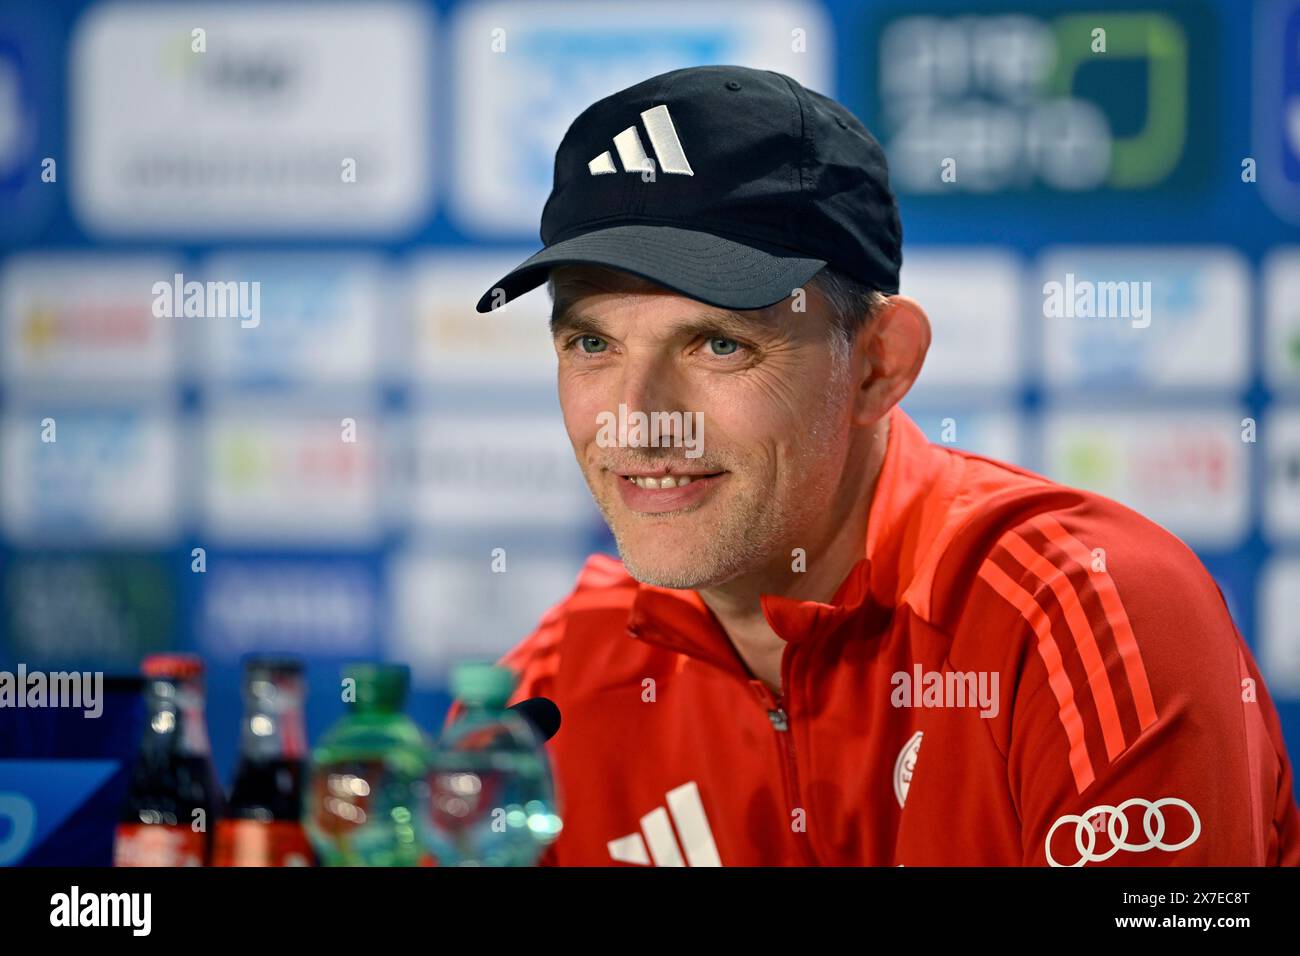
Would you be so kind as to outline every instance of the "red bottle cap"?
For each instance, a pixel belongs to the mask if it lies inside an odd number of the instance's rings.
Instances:
[[[152,654],[145,657],[142,663],[142,670],[145,677],[162,678],[168,677],[181,680],[186,680],[201,676],[204,671],[204,664],[199,655],[169,652]]]

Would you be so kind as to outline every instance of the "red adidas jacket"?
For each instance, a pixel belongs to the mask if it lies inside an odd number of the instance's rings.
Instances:
[[[591,557],[571,594],[501,661],[521,674],[514,700],[543,694],[558,703],[564,723],[548,746],[560,796],[564,830],[542,862],[559,865],[1300,865],[1300,816],[1292,792],[1292,773],[1274,707],[1213,579],[1182,541],[1120,504],[1000,462],[930,443],[903,410],[895,407],[882,471],[869,513],[864,555],[828,605],[765,595],[762,609],[773,630],[786,641],[779,698],[750,674],[698,594],[638,584],[609,556]]]

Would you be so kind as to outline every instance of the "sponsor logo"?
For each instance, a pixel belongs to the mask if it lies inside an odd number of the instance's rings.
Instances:
[[[155,544],[174,540],[179,531],[180,511],[177,476],[179,443],[176,419],[169,415],[130,408],[74,411],[50,407],[39,411],[11,407],[0,425],[0,444],[8,453],[0,459],[0,519],[10,536],[24,541],[89,543],[108,542]]]
[[[686,157],[667,106],[662,105],[643,111],[640,115],[661,170],[665,173],[692,176],[693,172]],[[656,162],[647,155],[635,124],[614,135],[613,141],[625,172],[654,172]],[[588,162],[590,175],[612,174],[618,172],[608,149]]]
[[[1120,388],[1234,389],[1245,388],[1250,376],[1250,303],[1252,292],[1249,266],[1238,252],[1220,247],[1058,247],[1044,256],[1037,271],[1043,294],[1042,364],[1046,384],[1055,389],[1108,384]]]
[[[1117,409],[1104,412],[1050,412],[1044,421],[1046,475],[1066,485],[1082,487],[1117,500],[1191,543],[1230,547],[1240,541],[1247,529],[1250,497],[1246,487],[1246,444],[1241,439],[1241,414],[1214,408],[1201,411],[1176,409],[1135,412]]]
[[[5,373],[25,384],[57,382],[71,390],[99,396],[99,386],[109,383],[134,389],[166,387],[174,381],[178,366],[178,337],[175,325],[151,313],[148,290],[157,277],[175,272],[170,260],[118,255],[78,254],[30,254],[11,258],[0,272],[0,363]]]
[[[572,449],[559,416],[516,415],[419,416],[412,440],[393,443],[401,452],[411,485],[409,507],[401,517],[437,534],[458,527],[541,527],[566,532],[595,526],[597,515],[587,485],[573,465]]]
[[[21,794],[4,792],[0,794],[0,820],[6,821],[5,834],[0,840],[0,866],[10,866],[23,857],[32,844],[36,829],[37,811],[33,800]]]
[[[448,384],[517,388],[544,386],[554,392],[557,357],[548,327],[551,305],[546,295],[520,296],[495,308],[488,322],[473,307],[480,293],[536,250],[528,247],[508,256],[464,252],[444,253],[416,258],[410,269],[410,311],[414,318],[412,367],[417,386]]]
[[[556,595],[570,591],[587,555],[588,529],[580,525],[568,531],[547,532],[545,553],[522,546],[501,547],[490,557],[471,544],[447,545],[448,535],[435,534],[428,551],[399,551],[389,558],[387,572],[389,599],[382,604],[390,615],[383,648],[389,656],[409,663],[414,686],[445,689],[453,663],[467,657],[502,656],[517,642],[517,635],[531,632],[543,614],[554,604]],[[462,610],[468,606],[494,609],[493,614],[467,615]],[[482,541],[476,532],[473,541]]]
[[[1263,0],[1255,5],[1253,120],[1253,150],[1257,165],[1259,183],[1266,203],[1281,219],[1300,224],[1300,3],[1295,0]]]
[[[1258,600],[1260,639],[1259,662],[1269,690],[1276,697],[1300,698],[1300,558],[1275,558],[1266,565],[1260,577]]]
[[[385,236],[400,232],[426,216],[432,200],[432,82],[428,76],[432,26],[423,4],[338,2],[318,9],[309,4],[226,4],[206,2],[158,8],[123,2],[96,4],[77,19],[69,54],[71,167],[85,174],[70,177],[72,210],[93,232],[117,236],[164,234],[173,236],[335,234]]]
[[[1022,376],[1024,336],[1021,328],[1023,276],[1021,260],[1012,254],[985,250],[953,251],[912,247],[901,269],[901,292],[923,303],[931,316],[942,316],[943,334],[935,336],[912,394],[920,394],[932,388],[973,389],[1007,393],[1019,386]],[[975,353],[981,357],[978,363],[970,359]]]
[[[671,866],[722,866],[696,783],[692,781],[667,792],[667,808],[660,806],[641,817],[639,831],[609,841],[607,845],[611,858],[615,861],[638,865]]]
[[[51,141],[60,123],[55,91],[62,58],[57,51],[56,20],[45,5],[0,4],[0,209],[4,209],[0,245],[28,239],[47,222],[58,190],[51,184],[59,182],[61,158],[49,155]]]
[[[370,543],[380,535],[379,439],[365,402],[349,410],[340,402],[340,412],[333,417],[315,407],[287,408],[273,415],[243,413],[241,401],[219,404],[204,424],[205,479],[202,498],[203,514],[208,531],[224,542]]]
[[[0,183],[8,180],[17,170],[21,157],[29,151],[29,142],[32,138],[32,116],[24,99],[23,80],[18,59],[10,49],[0,46]]]
[[[221,557],[203,574],[195,624],[203,652],[218,660],[235,661],[244,653],[266,647],[320,657],[373,653],[381,625],[377,576],[367,565],[351,560],[310,560],[252,559]]]
[[[486,0],[452,6],[450,75],[457,78],[450,145],[457,188],[448,197],[455,220],[465,231],[484,236],[537,238],[537,216],[551,188],[555,149],[576,116],[597,100],[658,73],[702,63],[740,63],[789,75],[811,90],[828,90],[835,85],[834,45],[824,41],[835,34],[823,4],[801,0],[746,0],[742,8],[735,4],[703,4],[686,0],[662,0],[653,4],[589,3],[578,0]],[[693,161],[699,163],[699,130],[680,130]],[[668,158],[656,143],[646,144],[648,130],[637,134],[643,152],[652,147],[662,161]],[[611,144],[610,161],[617,164],[618,144]],[[641,172],[641,168],[624,160],[627,173]]]
[[[910,787],[923,735],[922,731],[916,731],[901,749],[895,763],[893,778],[894,791],[900,807],[904,806]]]
[[[37,658],[47,664],[93,661],[97,667],[132,670],[146,653],[161,650],[175,627],[176,576],[168,558],[157,555],[112,553],[95,555],[14,555],[0,575],[9,617],[0,621],[0,630],[7,630],[10,651],[19,657]]]
[[[1265,424],[1263,440],[1268,466],[1268,474],[1264,497],[1264,531],[1270,539],[1284,541],[1300,540],[1300,410],[1278,408],[1270,414]]]
[[[1118,806],[1098,805],[1079,815],[1068,814],[1059,818],[1048,832],[1045,842],[1047,862],[1052,867],[1081,867],[1087,863],[1105,861],[1121,850],[1136,853],[1157,849],[1167,852],[1176,852],[1194,843],[1201,833],[1201,821],[1190,804],[1180,798],[1166,797],[1153,802],[1140,798],[1131,798]],[[1052,854],[1052,839],[1057,830],[1069,823],[1074,823],[1074,842],[1079,858],[1070,864],[1058,862]],[[1190,820],[1190,834],[1174,843],[1163,840],[1169,826],[1162,808],[1170,806],[1186,811],[1182,818]],[[1140,842],[1128,842],[1131,825],[1126,811],[1132,807],[1142,807],[1142,828],[1146,839]],[[1098,835],[1102,831],[1109,838],[1110,848],[1097,853]]]
[[[261,322],[255,335],[244,334],[238,322],[204,322],[198,327],[205,357],[200,372],[211,385],[288,386],[369,386],[375,383],[381,342],[391,342],[394,354],[399,347],[391,323],[394,310],[383,307],[390,277],[380,262],[366,255],[285,253],[250,256],[239,254],[214,256],[203,263],[202,271],[209,276],[230,276],[261,287],[260,304]]]
[[[81,856],[80,862],[102,863],[102,845],[84,839],[85,821],[102,817],[104,787],[109,781],[125,772],[120,760],[61,759],[0,760],[0,866],[39,864],[57,854],[65,860],[70,855]],[[54,749],[57,735],[50,735],[45,727],[28,742],[39,748]],[[110,708],[109,719],[113,721],[113,712]]]
[[[1175,11],[1149,10],[1063,15],[1048,19],[1027,10],[985,15],[909,15],[893,19],[874,31],[879,36],[878,129],[890,157],[891,181],[899,192],[931,193],[947,190],[986,194],[1038,186],[1056,190],[1143,189],[1166,181],[1180,169],[1188,136],[1189,23],[1175,18]],[[1136,68],[1145,79],[1146,103],[1134,110],[1132,77]]]
[[[999,406],[987,409],[963,408],[954,415],[950,406],[945,410],[937,397],[926,396],[920,399],[924,404],[918,407],[910,394],[904,402],[904,409],[931,442],[1008,462],[1026,464],[1023,416]]]
[[[1265,353],[1263,357],[1266,375],[1271,385],[1281,389],[1295,390],[1300,384],[1300,247],[1291,246],[1273,250],[1265,259],[1261,271],[1262,305],[1265,329]]]

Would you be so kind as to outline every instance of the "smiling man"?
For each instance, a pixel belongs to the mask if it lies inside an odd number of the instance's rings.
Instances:
[[[552,332],[559,357],[559,393],[565,420],[587,482],[615,537],[625,570],[638,581],[667,588],[696,590],[725,625],[737,652],[757,677],[779,694],[782,641],[773,634],[759,607],[762,593],[826,601],[862,554],[869,490],[883,460],[889,425],[886,414],[907,389],[920,367],[929,339],[928,321],[917,305],[898,295],[887,304],[890,315],[855,354],[851,348],[870,303],[845,277],[810,282],[806,310],[794,311],[787,298],[769,308],[741,313],[686,298],[633,277],[594,267],[560,266],[550,276],[554,303]],[[702,410],[707,436],[700,457],[692,461],[670,446],[603,447],[595,422],[612,404],[641,409]],[[850,378],[862,378],[864,361],[872,364],[871,382],[851,390]],[[834,319],[830,296],[839,295],[843,317]]]
[[[540,234],[545,247],[483,294],[481,312],[548,282],[561,409],[575,455],[623,559],[593,556],[570,594],[503,661],[521,675],[515,699],[547,695],[561,707],[565,726],[548,745],[562,799],[564,830],[543,862],[562,865],[1208,865],[1300,863],[1300,820],[1276,713],[1214,581],[1181,541],[1119,504],[1006,464],[929,443],[897,404],[915,381],[931,341],[930,323],[919,304],[897,293],[902,233],[880,146],[847,109],[779,74],[736,67],[703,67],[665,73],[599,101],[580,115],[562,139]],[[698,415],[704,426],[698,454],[686,455],[684,436],[607,428],[609,416],[630,410],[676,423]]]

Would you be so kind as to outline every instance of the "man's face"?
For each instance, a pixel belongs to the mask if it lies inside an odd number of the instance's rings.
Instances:
[[[790,567],[792,548],[814,546],[835,516],[834,501],[847,454],[848,409],[847,378],[834,360],[824,306],[816,296],[806,296],[807,311],[794,312],[791,298],[765,310],[736,314],[626,278],[608,292],[589,287],[569,305],[555,331],[559,397],[568,433],[595,500],[612,530],[626,568],[638,581],[677,589],[717,586],[746,573]],[[660,434],[656,448],[645,433],[634,447],[609,442],[622,404],[625,422],[635,413],[674,412],[704,425],[697,458],[681,433]]]

